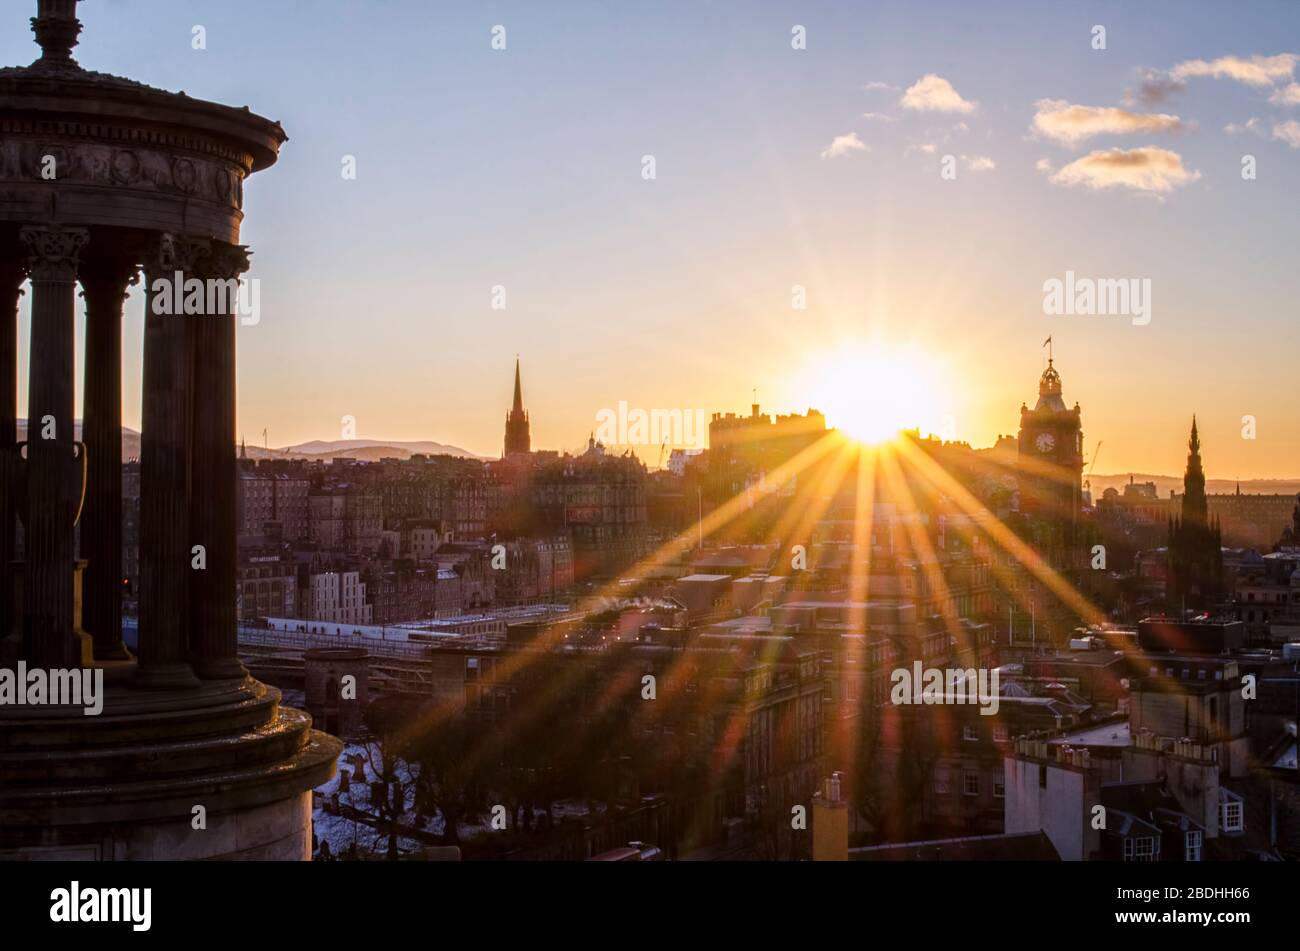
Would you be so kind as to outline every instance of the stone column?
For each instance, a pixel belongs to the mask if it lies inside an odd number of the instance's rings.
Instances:
[[[237,466],[235,451],[236,383],[235,348],[239,275],[249,268],[246,248],[214,243],[204,271],[214,292],[208,302],[212,312],[194,320],[194,387],[192,405],[192,493],[190,514],[191,542],[204,548],[206,566],[191,573],[190,647],[195,670],[202,679],[242,678],[248,674],[237,658],[237,539],[236,514]]]
[[[197,266],[208,251],[208,242],[163,235],[145,263],[147,292],[144,342],[140,519],[141,577],[137,684],[147,687],[168,688],[198,686],[188,655],[188,601],[192,559],[189,516],[189,403],[193,383],[188,335],[190,322],[203,318],[175,313],[178,298],[183,301],[184,280],[196,277]]]
[[[32,286],[32,311],[30,343],[26,487],[25,554],[23,608],[24,626],[23,657],[32,667],[73,668],[92,660],[90,645],[74,634],[74,527],[83,489],[74,436],[74,319],[78,256],[89,235],[85,229],[50,227],[24,227],[19,234],[30,253],[29,270]]]
[[[25,263],[16,254],[0,259],[0,643],[17,632],[18,626],[14,624],[14,583],[12,564],[16,553],[15,544],[17,522],[16,443],[17,393],[17,312],[22,283],[27,275]]]
[[[96,660],[123,660],[131,657],[121,639],[122,576],[121,342],[122,310],[129,284],[136,279],[138,268],[131,256],[96,256],[82,263],[80,274],[86,306],[83,429],[88,465],[85,507],[80,524],[80,555],[87,563],[83,579],[83,626],[92,636]]]

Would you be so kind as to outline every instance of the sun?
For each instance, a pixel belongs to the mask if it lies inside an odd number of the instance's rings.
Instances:
[[[856,341],[810,356],[804,378],[811,405],[824,413],[828,424],[858,442],[871,445],[887,442],[906,429],[919,429],[925,432],[942,433],[951,428],[943,422],[950,417],[943,377],[935,361],[914,346],[899,346],[873,341]]]

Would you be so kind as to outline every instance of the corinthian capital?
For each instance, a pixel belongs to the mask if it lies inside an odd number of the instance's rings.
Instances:
[[[145,257],[146,271],[180,271],[186,273],[195,273],[211,252],[212,242],[208,240],[174,235],[170,233],[162,233],[155,244],[147,250]]]
[[[140,271],[136,255],[126,251],[103,255],[91,254],[81,260],[78,273],[83,287],[83,297],[89,299],[97,294],[100,298],[124,300],[129,292],[129,288],[139,283]]]
[[[21,229],[19,235],[29,254],[29,266],[30,276],[34,281],[47,280],[65,280],[71,282],[76,280],[79,252],[89,239],[88,230],[81,228],[65,228],[57,226],[29,226]]]
[[[244,245],[231,245],[213,241],[210,254],[205,263],[206,276],[223,280],[234,279],[249,269],[251,251]]]

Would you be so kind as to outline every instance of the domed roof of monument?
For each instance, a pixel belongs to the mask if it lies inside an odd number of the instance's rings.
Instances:
[[[1055,412],[1066,412],[1066,407],[1062,398],[1062,387],[1060,375],[1054,368],[1053,361],[1049,358],[1049,365],[1040,378],[1039,391],[1039,398],[1035,407],[1035,411],[1049,410]]]
[[[171,92],[125,78],[85,69],[70,55],[83,27],[75,14],[78,0],[37,0],[37,16],[31,18],[31,28],[43,53],[29,66],[0,68],[0,113],[15,113],[47,121],[121,121],[162,126],[222,140],[251,154],[253,172],[273,164],[287,136],[279,123],[254,114],[247,107],[237,108],[190,97],[183,92]]]

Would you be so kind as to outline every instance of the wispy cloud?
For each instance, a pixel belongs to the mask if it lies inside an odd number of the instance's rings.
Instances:
[[[1094,151],[1066,165],[1052,175],[1049,181],[1062,186],[1081,186],[1096,190],[1124,188],[1160,196],[1201,178],[1200,172],[1186,168],[1180,155],[1172,151],[1150,146],[1126,150],[1118,148]]]
[[[1239,134],[1247,132],[1252,132],[1259,133],[1262,126],[1261,120],[1257,117],[1252,117],[1244,123],[1229,123],[1224,126],[1224,132],[1230,134]]]
[[[1291,82],[1287,85],[1274,90],[1269,98],[1269,102],[1274,105],[1291,106],[1300,105],[1300,83]]]
[[[1246,58],[1230,55],[1211,60],[1189,60],[1178,64],[1170,71],[1169,75],[1175,82],[1198,77],[1226,78],[1252,86],[1261,87],[1269,86],[1292,77],[1299,58],[1296,54],[1285,53],[1272,56],[1257,55]]]
[[[974,172],[980,172],[991,171],[996,168],[996,163],[992,158],[984,156],[972,156],[962,155],[960,157],[967,170]]]
[[[895,85],[879,81],[872,81],[865,84],[862,88],[866,91],[898,91],[900,87]]]
[[[1184,126],[1179,116],[1157,113],[1138,113],[1115,107],[1103,107],[1072,104],[1064,100],[1043,99],[1036,103],[1037,110],[1032,124],[1036,132],[1058,142],[1072,146],[1094,136],[1108,134],[1132,134],[1181,130]]]
[[[1141,70],[1138,88],[1126,93],[1125,100],[1128,104],[1139,103],[1149,105],[1163,102],[1173,94],[1185,90],[1188,79],[1201,78],[1229,79],[1255,88],[1266,88],[1291,80],[1300,61],[1300,54],[1282,53],[1273,56],[1255,55],[1248,57],[1229,55],[1210,60],[1198,59],[1183,61],[1167,71],[1152,69]],[[1276,104],[1290,105],[1300,103],[1300,99],[1290,99],[1292,83],[1283,89],[1275,91],[1269,100]],[[1293,94],[1300,98],[1300,90]]]
[[[1300,149],[1300,121],[1291,120],[1274,124],[1272,131],[1272,138],[1284,142],[1294,149]]]
[[[901,102],[902,106],[907,109],[921,111],[953,112],[966,114],[974,111],[978,103],[964,99],[955,89],[949,81],[935,74],[926,74],[904,92]]]
[[[846,156],[856,151],[869,152],[868,146],[860,140],[857,134],[852,132],[847,134],[836,136],[828,146],[820,152],[820,157],[824,159]]]
[[[896,117],[881,113],[875,112],[867,112],[862,114],[862,118],[869,120],[875,120],[887,122],[893,122],[898,121]]]

